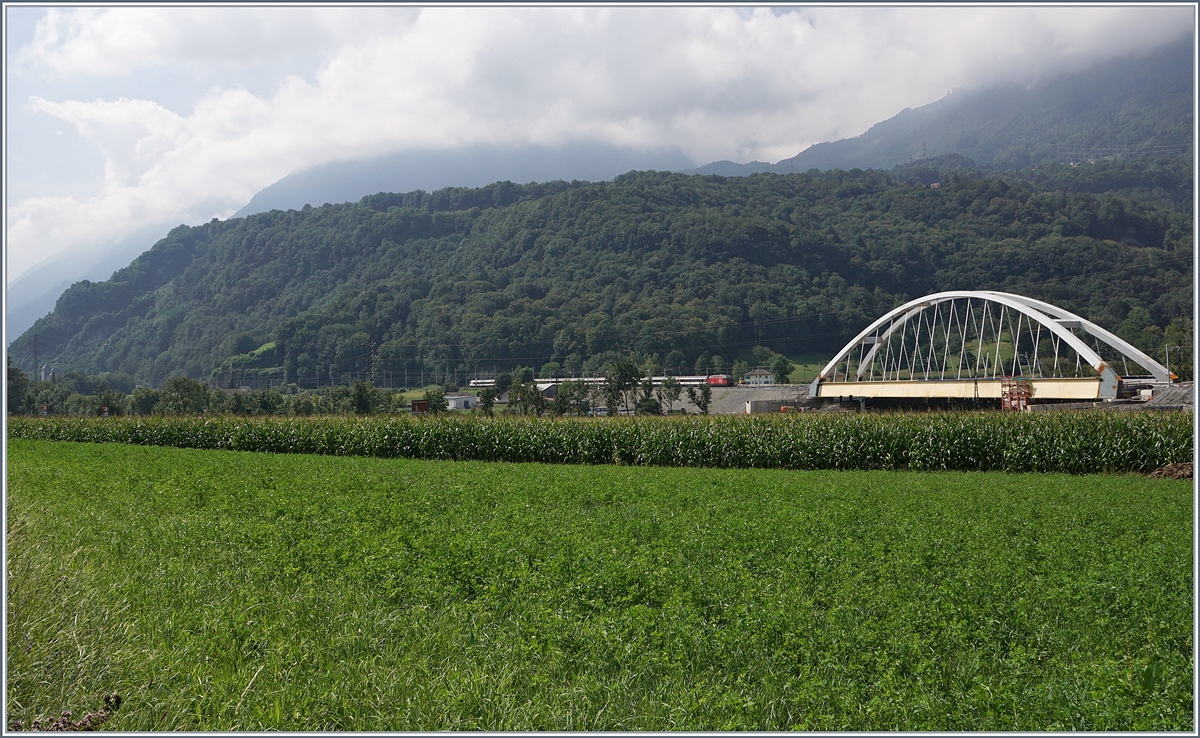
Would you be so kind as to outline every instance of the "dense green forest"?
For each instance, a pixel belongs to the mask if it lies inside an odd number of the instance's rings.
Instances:
[[[1001,289],[1040,298],[1082,314],[1159,356],[1167,334],[1191,335],[1192,239],[1190,161],[1179,158],[1101,162],[985,173],[960,157],[942,157],[885,172],[856,170],[729,177],[634,171],[606,183],[560,182],[375,195],[354,203],[280,211],[177,229],[106,282],[76,284],[10,350],[18,365],[33,372],[36,333],[40,364],[92,374],[118,373],[158,386],[172,374],[229,381],[239,371],[274,371],[279,380],[305,383],[356,372],[472,371],[556,362],[568,371],[601,370],[617,356],[634,353],[691,366],[701,355],[748,359],[757,345],[790,356],[830,354],[877,315],[909,299],[944,289]]]

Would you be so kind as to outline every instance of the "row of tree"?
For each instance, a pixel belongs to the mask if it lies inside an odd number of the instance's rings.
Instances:
[[[219,390],[204,382],[185,377],[170,377],[160,390],[138,385],[125,391],[106,382],[105,378],[79,375],[85,381],[33,381],[9,359],[7,389],[8,412],[15,415],[57,415],[90,416],[226,414],[250,416],[263,415],[294,415],[395,413],[408,411],[409,407],[402,393],[378,388],[367,382],[358,382],[350,386],[336,386],[313,392],[300,390],[294,386],[263,388],[247,392]]]
[[[78,374],[74,382],[33,381],[8,359],[7,396],[9,414],[90,416],[227,414],[247,416],[343,414],[393,414],[410,412],[411,406],[403,393],[375,387],[362,380],[349,387],[337,386],[318,391],[307,391],[288,386],[228,392],[187,377],[171,377],[160,390],[136,385],[129,394],[109,386],[104,379]],[[494,386],[480,391],[478,413],[493,416],[498,398],[506,398],[505,413],[518,415],[589,416],[602,407],[609,414],[665,415],[673,413],[684,395],[704,414],[708,414],[711,386],[683,386],[672,375],[656,386],[651,379],[661,370],[653,361],[641,366],[627,358],[610,365],[603,384],[569,380],[556,384],[557,395],[548,399],[539,388],[530,367],[499,375]],[[432,415],[449,412],[446,392],[458,390],[455,386],[426,388],[424,398]],[[77,390],[90,388],[88,395]]]
[[[652,363],[642,366],[629,359],[622,359],[609,366],[603,383],[590,383],[577,380],[567,380],[557,384],[554,396],[548,399],[532,378],[519,373],[515,379],[507,374],[499,376],[495,386],[481,389],[479,409],[484,414],[491,416],[496,399],[507,395],[507,410],[512,414],[542,416],[587,416],[602,408],[607,415],[668,415],[675,412],[675,406],[685,394],[702,414],[708,414],[712,388],[707,384],[698,386],[683,385],[673,376],[668,376],[657,385],[652,381],[661,369]]]

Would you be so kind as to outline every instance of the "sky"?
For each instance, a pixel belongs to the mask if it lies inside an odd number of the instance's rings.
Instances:
[[[324,163],[421,149],[595,142],[644,149],[679,148],[698,165],[717,160],[776,162],[820,142],[856,136],[883,119],[958,91],[1009,82],[1026,84],[1154,48],[1192,31],[1192,6],[1010,7],[409,7],[6,7],[5,240],[8,283],[51,255],[100,252],[126,236],[159,224],[196,224],[233,215],[258,191],[293,172]]]

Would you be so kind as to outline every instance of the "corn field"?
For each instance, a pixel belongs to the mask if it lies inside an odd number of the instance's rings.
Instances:
[[[9,418],[8,438],[150,445],[205,449],[393,458],[682,467],[879,470],[930,470],[1089,473],[1149,472],[1164,464],[1192,460],[1193,417],[1191,413],[1061,413],[1029,416],[965,412],[875,415],[574,419],[397,418],[369,417],[312,418],[162,417],[140,418]]]

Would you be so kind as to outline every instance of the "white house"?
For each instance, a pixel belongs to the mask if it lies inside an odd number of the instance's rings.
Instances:
[[[445,396],[449,410],[470,410],[475,408],[478,403],[478,397],[474,394],[457,392],[459,393],[447,393]]]
[[[741,380],[743,384],[750,386],[770,386],[775,384],[775,377],[772,372],[762,369],[755,369],[744,373]]]

